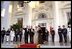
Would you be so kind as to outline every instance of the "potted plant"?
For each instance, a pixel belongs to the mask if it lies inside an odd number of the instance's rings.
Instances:
[[[18,31],[21,27],[21,25],[17,23],[15,25],[14,23],[12,27],[14,30],[18,29]]]

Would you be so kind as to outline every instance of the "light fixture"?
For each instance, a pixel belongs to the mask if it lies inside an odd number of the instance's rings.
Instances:
[[[9,13],[12,13],[12,5],[9,5]]]
[[[5,13],[5,9],[2,9],[1,13],[1,17],[4,17]]]

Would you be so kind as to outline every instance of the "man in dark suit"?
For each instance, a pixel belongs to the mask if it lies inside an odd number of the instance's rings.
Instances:
[[[25,43],[28,43],[28,33],[29,35],[28,29],[28,25],[25,29],[25,34],[24,32],[25,39]]]
[[[6,32],[4,27],[3,30],[1,32],[1,40],[2,44],[4,40],[4,36]]]
[[[58,30],[59,38],[59,42],[62,42],[63,41],[62,34],[62,29],[59,25],[58,28],[59,26]]]
[[[29,29],[30,41],[30,43],[34,43],[33,39],[34,41],[34,29],[32,28],[30,29]]]
[[[62,34],[63,32],[64,41],[66,44],[67,40],[67,28],[66,30],[65,25],[63,25]]]
[[[39,44],[43,44],[42,35],[43,35],[42,30],[40,26],[38,26],[38,42]]]
[[[19,33],[20,41],[21,43],[22,37],[22,28],[20,28]]]
[[[6,37],[8,43],[9,40],[10,32],[10,29],[8,29],[6,33]]]
[[[43,44],[46,40],[46,36],[45,27],[41,27],[42,35],[41,34],[42,40],[41,38]]]
[[[15,33],[15,37],[16,41],[15,39],[16,43],[18,40],[18,31],[19,33],[18,29],[16,29]]]
[[[53,44],[54,42],[55,32],[53,28],[52,28],[50,34],[51,32],[52,39]]]
[[[49,32],[46,28],[45,30],[45,41],[49,42],[48,41]]]

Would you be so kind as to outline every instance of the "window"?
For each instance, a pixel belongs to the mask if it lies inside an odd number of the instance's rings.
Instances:
[[[67,18],[70,19],[71,17],[71,12],[67,12]]]
[[[46,23],[39,23],[39,25],[45,27],[46,25]]]
[[[42,13],[41,14],[40,13],[38,17],[39,19],[42,18],[47,18],[46,15],[47,14]]]
[[[71,24],[71,12],[67,12],[68,24],[68,25]]]
[[[69,18],[68,25],[71,24],[71,18],[70,20]]]
[[[44,3],[46,1],[39,1],[40,3]]]
[[[25,3],[23,1],[19,1],[19,6],[22,7],[23,7],[23,3]]]

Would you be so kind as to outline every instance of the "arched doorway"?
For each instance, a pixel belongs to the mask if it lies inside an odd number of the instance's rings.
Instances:
[[[22,29],[23,25],[23,18],[18,18],[17,22],[21,27]]]

